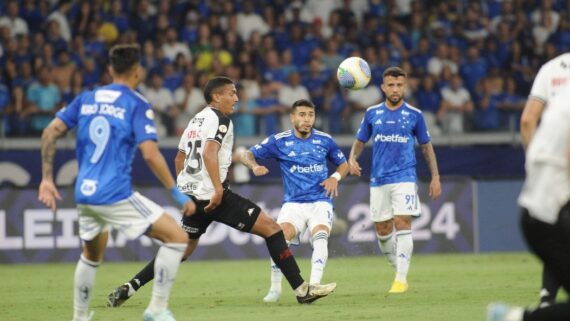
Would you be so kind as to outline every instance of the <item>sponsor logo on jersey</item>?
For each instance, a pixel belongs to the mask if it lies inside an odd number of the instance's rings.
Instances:
[[[294,143],[294,141],[287,141],[286,143],[285,141],[285,146],[289,147],[293,145]]]
[[[294,165],[290,168],[289,172],[293,173],[297,172],[302,174],[315,173],[321,172],[325,170],[325,165],[321,164],[312,164],[308,166],[300,166]]]
[[[121,96],[122,93],[120,91],[112,90],[100,89],[102,90],[97,90],[95,93],[95,100],[96,102],[107,103],[111,103],[115,102],[116,99]]]
[[[403,116],[408,116],[410,113],[404,110],[402,110],[401,113]]]
[[[228,129],[227,126],[223,125],[220,125],[218,129],[221,133],[226,133]]]
[[[384,112],[384,110],[376,110],[376,115],[383,114]]]
[[[97,189],[97,185],[98,181],[89,179],[83,179],[80,189],[81,193],[86,196],[91,196],[95,193]]]
[[[381,125],[382,124],[382,120],[380,119],[378,119],[375,123],[375,125]]]
[[[296,155],[297,154],[293,151],[292,151],[286,156],[291,157],[295,157]]]
[[[561,86],[566,84],[568,79],[567,77],[555,77],[557,78],[552,78],[551,82],[552,86],[552,87],[556,87]]]
[[[181,187],[181,190],[185,192],[192,191],[197,191],[198,189],[198,184],[196,183],[187,183]]]
[[[156,134],[157,132],[156,128],[154,126],[147,124],[145,126],[145,133],[148,134]]]
[[[386,121],[387,124],[394,124],[397,122],[393,121]]]
[[[190,123],[193,124],[198,124],[199,127],[202,126],[203,122],[204,122],[205,118],[201,117],[203,118],[193,118]]]
[[[385,135],[381,134],[377,134],[374,139],[375,142],[379,142],[377,141],[384,142],[403,143],[403,144],[408,143],[409,137],[398,135],[400,134]]]
[[[321,140],[317,139],[313,139],[312,142],[314,144],[321,144]]]

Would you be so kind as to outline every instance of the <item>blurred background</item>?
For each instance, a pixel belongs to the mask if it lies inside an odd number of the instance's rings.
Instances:
[[[76,259],[79,242],[76,233],[76,218],[71,187],[76,174],[73,131],[59,143],[55,172],[57,183],[64,188],[65,201],[56,217],[36,201],[36,189],[41,177],[39,136],[56,112],[82,91],[109,83],[107,50],[114,44],[139,42],[147,80],[139,88],[154,107],[162,152],[172,164],[179,136],[193,115],[205,105],[202,88],[211,75],[225,75],[237,81],[240,101],[233,116],[237,149],[248,148],[268,135],[290,128],[286,110],[295,99],[308,98],[317,104],[317,128],[331,133],[347,154],[365,109],[382,101],[381,76],[386,67],[397,65],[407,70],[409,77],[406,101],[422,110],[430,128],[443,180],[444,198],[434,203],[423,193],[424,216],[415,223],[418,252],[447,252],[514,251],[525,249],[518,232],[516,199],[524,173],[524,156],[519,137],[519,119],[534,77],[542,63],[570,49],[570,0],[303,0],[244,0],[232,1],[210,0],[102,0],[98,1],[14,0],[0,2],[0,205],[0,262],[29,262]],[[335,205],[342,228],[333,251],[348,255],[363,255],[377,252],[372,228],[367,219],[367,171],[362,178],[349,178],[342,183],[344,193]],[[255,179],[240,165],[233,166],[232,179],[238,192],[251,197],[276,215],[282,197],[278,168],[271,162],[269,176]],[[211,241],[202,241],[203,257],[264,257],[263,246],[252,237],[240,238],[238,233],[216,227],[210,229]],[[365,58],[372,69],[372,81],[366,89],[350,91],[339,88],[335,73],[340,62],[351,55]],[[175,211],[138,155],[133,168],[134,184]],[[145,258],[153,255],[149,242],[122,242],[112,259]],[[429,172],[418,152],[418,176],[429,180]],[[369,147],[361,158],[365,171],[370,165]],[[210,242],[218,251],[208,251]],[[422,182],[420,192],[427,190]]]

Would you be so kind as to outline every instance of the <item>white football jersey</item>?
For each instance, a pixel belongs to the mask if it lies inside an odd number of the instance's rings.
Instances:
[[[570,199],[570,173],[568,161],[568,150],[570,146],[570,91],[562,91],[550,100],[548,109],[544,111],[541,122],[526,153],[526,179],[519,200],[519,204],[529,210],[531,216],[542,221],[553,224],[557,221],[559,211]]]
[[[204,164],[202,151],[207,141],[213,141],[221,145],[218,155],[220,181],[223,182],[226,180],[228,169],[231,164],[233,143],[233,124],[229,118],[225,116],[218,110],[208,105],[201,111],[190,121],[181,138],[178,147],[179,151],[186,154],[186,158],[184,162],[184,167],[177,177],[177,185],[180,191],[193,196],[200,200],[209,200],[213,194],[214,188],[208,172]]]
[[[548,105],[549,101],[559,93],[560,93],[562,89],[570,84],[570,52],[559,56],[549,61],[542,66],[536,76],[530,93],[529,98],[534,98],[543,101],[546,106]]]

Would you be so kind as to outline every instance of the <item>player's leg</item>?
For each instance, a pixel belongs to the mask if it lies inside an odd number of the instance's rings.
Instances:
[[[407,291],[408,287],[407,276],[409,271],[411,259],[413,251],[412,224],[412,216],[418,216],[420,213],[420,202],[417,193],[417,187],[416,183],[406,182],[405,183],[391,184],[391,197],[394,216],[394,220],[396,243],[396,276],[389,293],[402,293]]]
[[[271,271],[270,275],[271,279],[271,283],[270,288],[267,294],[263,299],[264,302],[269,303],[273,303],[278,302],[282,292],[282,279],[283,275],[280,269],[274,261],[270,257],[271,267]],[[288,247],[290,244],[290,242],[297,234],[295,227],[290,223],[284,222],[279,225],[282,227]]]
[[[545,307],[551,305],[555,303],[557,294],[561,286],[559,281],[555,278],[552,272],[545,266],[543,269],[542,280],[542,287],[540,293],[540,302],[539,307]]]
[[[308,224],[311,234],[311,242],[313,250],[311,260],[311,272],[309,284],[313,285],[320,284],[328,258],[328,240],[333,222],[333,211],[332,204],[327,202],[317,202],[313,203],[302,204],[306,207],[311,207],[304,213],[307,217]]]
[[[154,279],[155,273],[155,257],[129,281],[117,287],[108,295],[107,302],[107,307],[119,307],[143,286]],[[212,219],[204,213],[203,209],[206,203],[202,202],[196,202],[196,213],[191,216],[182,218],[182,227],[186,232],[189,238],[187,246],[182,259],[183,261],[190,257],[197,246],[199,241],[199,237],[204,233],[209,225],[212,221]]]
[[[100,264],[103,258],[108,238],[108,228],[105,223],[98,219],[98,214],[87,206],[78,205],[79,215],[79,224],[80,228],[79,233],[81,238],[84,242],[81,256],[76,266],[74,277],[74,321],[86,321],[91,319],[93,313],[89,314],[89,304],[92,296],[96,273],[96,269]]]
[[[543,261],[545,265],[561,283],[563,288],[567,291],[570,291],[570,274],[567,273],[570,269],[570,257],[568,254],[570,250],[570,208],[567,204],[560,214],[558,222],[554,225],[548,224],[535,219],[530,216],[527,210],[523,209],[522,220],[522,231],[532,252],[533,252]],[[570,302],[557,303],[543,308],[535,309],[525,309],[521,307],[510,307],[500,303],[491,303],[487,309],[487,321],[526,321],[559,320],[570,320]]]
[[[171,216],[164,213],[154,222],[148,235],[163,242],[162,246],[159,249],[155,258],[154,271],[154,282],[152,294],[150,302],[144,314],[145,320],[153,320],[158,319],[160,315],[171,315],[167,308],[171,288],[173,284],[182,258],[185,252],[188,241],[188,237]]]
[[[370,208],[372,221],[375,222],[375,229],[379,247],[381,251],[386,258],[388,262],[392,267],[396,268],[396,238],[394,234],[393,214],[392,210],[390,192],[389,186],[383,185],[385,186],[371,187],[370,190]]]

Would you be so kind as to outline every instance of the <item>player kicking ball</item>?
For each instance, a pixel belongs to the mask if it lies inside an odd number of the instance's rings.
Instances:
[[[307,228],[311,236],[311,243],[313,250],[311,261],[311,272],[309,284],[316,285],[320,284],[328,256],[328,240],[333,220],[332,198],[338,195],[338,182],[348,173],[348,165],[344,155],[330,135],[312,128],[315,122],[315,106],[312,102],[302,99],[293,103],[290,113],[290,119],[294,129],[273,135],[244,153],[242,162],[251,169],[256,176],[266,175],[269,169],[258,164],[255,159],[276,159],[279,163],[285,192],[283,205],[279,214],[277,221],[281,226],[288,243],[298,244],[298,238]],[[271,268],[271,286],[268,294],[262,300],[269,303],[276,302],[280,299],[282,274],[279,266],[272,261]],[[337,166],[336,172],[329,177],[328,172],[327,161],[331,162]]]
[[[177,183],[179,190],[191,197],[196,202],[196,213],[182,218],[182,226],[189,236],[188,246],[183,258],[188,258],[197,246],[200,236],[206,232],[208,226],[214,221],[227,225],[238,230],[261,236],[266,242],[271,258],[281,270],[295,293],[298,302],[302,304],[311,303],[332,293],[336,287],[336,283],[313,285],[304,281],[296,261],[287,244],[281,227],[256,204],[231,191],[226,180],[232,158],[233,136],[233,124],[229,117],[238,101],[237,92],[233,81],[225,77],[217,77],[208,81],[204,90],[204,95],[208,105],[190,121],[180,140],[175,165],[178,174]],[[108,297],[108,307],[118,307],[131,297],[139,288],[154,278],[154,259],[128,282],[115,289]]]

